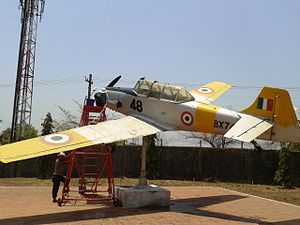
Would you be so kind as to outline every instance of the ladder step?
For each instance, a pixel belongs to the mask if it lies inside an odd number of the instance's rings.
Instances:
[[[93,176],[97,175],[97,173],[83,173],[83,176]]]
[[[84,163],[82,164],[91,165],[97,164],[100,162],[96,159],[86,159]]]
[[[84,156],[85,161],[86,160],[91,159],[98,159],[100,157],[97,155],[95,156]]]
[[[90,124],[91,123],[95,123],[93,122],[97,123],[100,121],[97,119],[89,119]]]

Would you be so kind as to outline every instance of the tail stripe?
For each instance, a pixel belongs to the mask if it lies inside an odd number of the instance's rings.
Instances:
[[[265,110],[270,111],[274,110],[273,109],[273,101],[274,100],[260,97],[258,98],[257,109]]]

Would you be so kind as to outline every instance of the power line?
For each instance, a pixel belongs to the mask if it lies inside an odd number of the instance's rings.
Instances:
[[[35,92],[40,94],[43,93],[53,92],[53,89],[48,91],[44,90],[40,90],[40,88],[49,87],[53,88],[54,87],[75,85],[82,84],[84,79],[84,76],[71,76],[67,77],[58,79],[40,80],[35,81],[35,87],[39,90]],[[262,86],[251,86],[233,85],[231,90],[248,90],[253,91],[260,90],[264,87]],[[95,86],[97,86],[97,82],[99,84],[105,84],[109,83],[112,79],[113,78],[103,77],[99,78],[95,77],[96,78],[93,78]],[[131,85],[135,83],[136,81],[129,79],[123,79],[119,81],[123,85]],[[199,86],[199,85],[192,84],[190,83],[185,82],[183,83],[178,83],[178,85],[186,87],[195,88]],[[294,86],[286,87],[288,86],[284,87],[279,87],[290,91],[300,91],[300,87]],[[67,88],[69,89],[55,89],[55,92],[74,91],[80,90],[83,88],[71,88],[73,89]],[[6,89],[14,86],[14,83],[8,83],[4,84],[0,84],[0,90]],[[229,96],[227,95],[223,97],[241,97],[240,95],[238,96]],[[294,96],[292,97],[294,98],[298,98],[300,97]],[[244,97],[252,97],[250,96],[241,96]],[[2,94],[4,94],[3,91]]]
[[[69,77],[61,79],[45,80],[35,81],[34,87],[35,85],[36,89],[37,87],[50,86],[62,86],[71,85],[82,84],[83,78],[84,77]],[[112,79],[110,78],[95,78],[93,79],[95,84],[100,83],[108,84]],[[0,89],[10,88],[14,86],[16,84],[12,83],[7,83],[5,84],[0,84]],[[123,80],[119,83],[127,84],[131,84],[135,82],[135,81],[130,80],[124,81],[126,80]]]

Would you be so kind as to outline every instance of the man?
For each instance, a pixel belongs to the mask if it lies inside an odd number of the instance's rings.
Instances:
[[[64,183],[65,181],[65,177],[63,176],[65,165],[66,164],[68,164],[70,160],[70,154],[68,157],[64,152],[60,152],[62,153],[59,153],[55,162],[55,166],[52,178],[53,185],[52,190],[52,196],[54,204],[58,200],[56,199],[60,184],[60,182]]]
[[[105,107],[108,102],[109,102],[109,98],[107,94],[107,90],[104,88],[102,88],[99,92],[95,93],[95,94],[94,98],[95,96],[96,105],[101,107]]]

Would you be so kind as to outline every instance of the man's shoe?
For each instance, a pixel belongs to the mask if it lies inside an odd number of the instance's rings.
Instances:
[[[54,198],[52,202],[55,203],[59,202],[55,199]]]

